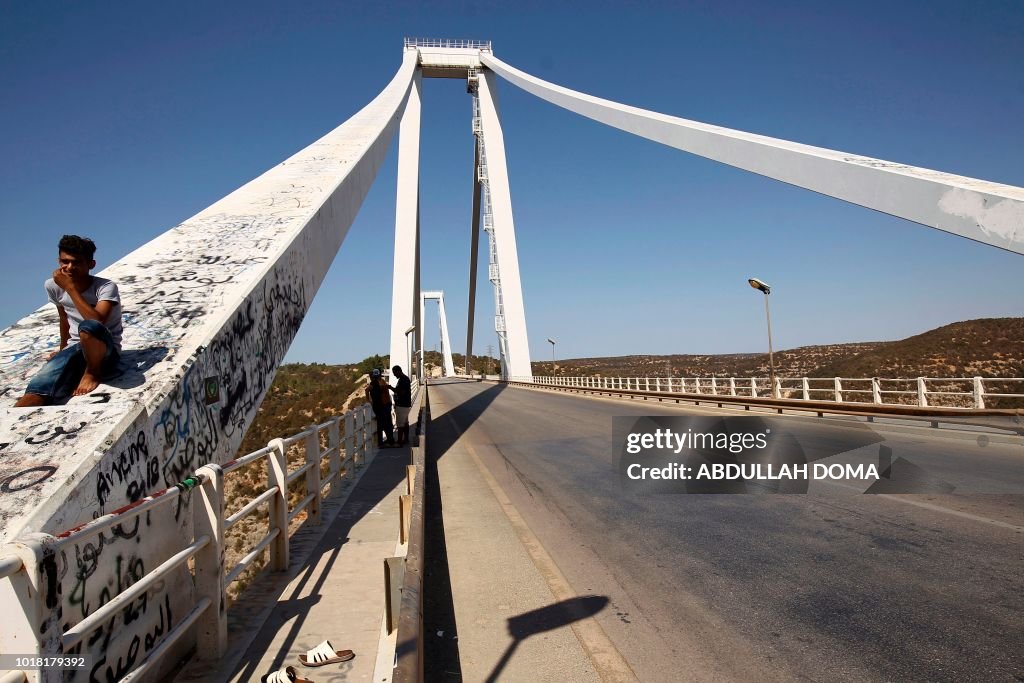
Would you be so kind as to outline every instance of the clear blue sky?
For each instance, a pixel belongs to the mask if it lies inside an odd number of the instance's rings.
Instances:
[[[174,2],[0,2],[0,224],[5,244],[0,325],[5,327],[45,302],[41,282],[54,268],[56,239],[66,231],[95,238],[101,268],[199,211],[346,120],[381,90],[399,66],[404,36],[492,39],[497,57],[542,78],[596,95],[673,115],[821,146],[1024,187],[1024,3],[1013,1],[751,2],[512,3]],[[1024,258],[665,148],[565,112],[502,83],[500,94],[533,358],[550,359],[549,336],[558,339],[558,357],[662,353],[720,353],[764,350],[763,300],[745,281],[753,275],[771,283],[775,347],[902,338],[955,320],[1024,314]],[[395,145],[288,355],[294,361],[351,362],[388,349],[390,269],[393,242]],[[423,287],[445,290],[455,350],[465,347],[472,149],[469,99],[462,82],[426,80],[422,146]],[[478,292],[476,352],[494,342],[492,298],[485,269]],[[437,344],[436,312],[429,312],[427,349]]]

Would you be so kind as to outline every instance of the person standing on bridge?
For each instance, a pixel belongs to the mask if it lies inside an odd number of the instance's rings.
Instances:
[[[408,419],[412,404],[411,393],[411,380],[402,370],[401,366],[396,365],[392,368],[392,372],[397,379],[397,384],[391,388],[394,393],[394,401],[397,431],[398,447],[404,446],[408,443],[409,429],[409,423]]]
[[[93,257],[97,247],[92,240],[74,235],[63,235],[58,246],[58,267],[44,284],[49,301],[56,306],[59,318],[60,349],[49,356],[48,361],[29,383],[25,395],[16,402],[15,407],[30,407],[47,405],[70,394],[76,396],[87,394],[95,389],[101,380],[116,371],[120,358],[122,330],[121,303],[117,284],[105,278],[89,275],[96,263]]]
[[[383,376],[380,369],[372,369],[370,381],[366,388],[365,392],[367,399],[370,403],[377,421],[376,432],[377,443],[379,448],[395,446],[391,411],[392,407],[392,400],[390,394],[390,388]]]

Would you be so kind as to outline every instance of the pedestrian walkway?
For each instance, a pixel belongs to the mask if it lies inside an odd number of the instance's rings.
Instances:
[[[460,666],[463,681],[597,681],[601,680],[573,628],[574,618],[566,614],[578,610],[580,598],[560,593],[550,574],[558,572],[488,472],[475,451],[486,446],[482,440],[474,439],[468,407],[446,405],[435,390],[430,396],[432,417],[427,434],[428,468],[436,464],[443,510],[443,530],[457,634],[427,626],[424,639],[457,638],[456,662],[446,662],[447,668],[428,673],[427,680],[458,681],[452,666]],[[438,642],[425,648],[429,656],[432,650],[453,651]]]
[[[357,483],[349,484],[344,495],[324,501],[322,524],[297,531],[290,539],[291,563],[288,573],[264,572],[229,610],[229,651],[215,668],[193,664],[174,680],[211,681],[256,681],[269,672],[291,665],[320,681],[373,681],[383,627],[384,603],[383,559],[399,554],[399,496],[406,492],[406,469],[410,455],[409,448],[379,449],[361,469]],[[356,655],[352,661],[314,669],[301,667],[297,657],[326,639],[337,649],[352,649]],[[391,661],[389,656],[383,666],[390,680]]]

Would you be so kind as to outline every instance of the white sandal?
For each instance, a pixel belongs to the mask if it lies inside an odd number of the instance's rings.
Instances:
[[[299,655],[299,660],[304,666],[311,667],[318,667],[330,664],[348,661],[354,658],[354,653],[350,650],[335,650],[327,639],[314,648],[310,650],[304,655]]]
[[[261,678],[262,683],[312,683],[310,679],[300,678],[294,666],[288,666],[279,670],[266,675]]]

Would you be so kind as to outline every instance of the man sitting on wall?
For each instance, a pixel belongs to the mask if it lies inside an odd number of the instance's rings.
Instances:
[[[59,317],[60,347],[30,382],[23,397],[16,402],[17,408],[47,405],[70,394],[76,396],[87,394],[95,389],[101,380],[116,370],[120,357],[122,331],[121,308],[118,286],[110,280],[89,274],[96,264],[93,258],[96,248],[92,240],[74,235],[64,235],[58,245],[58,267],[44,285],[49,301],[56,306]]]

